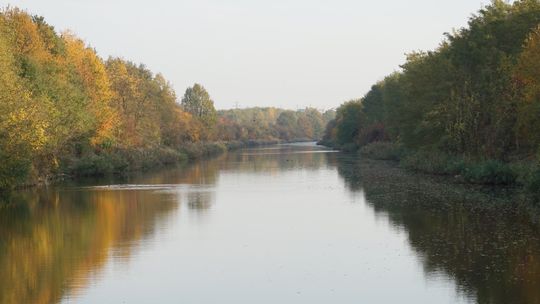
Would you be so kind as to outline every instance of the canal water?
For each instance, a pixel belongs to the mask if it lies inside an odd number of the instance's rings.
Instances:
[[[309,144],[289,144],[235,151],[212,159],[121,179],[90,180],[19,192],[0,207],[0,303],[540,303],[540,232],[535,211],[516,206],[511,197],[493,190],[480,189],[404,173],[393,164],[363,160],[357,155],[338,153]]]

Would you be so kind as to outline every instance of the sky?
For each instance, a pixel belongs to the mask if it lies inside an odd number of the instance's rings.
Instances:
[[[441,1],[437,0],[389,0],[385,1],[345,0],[179,0],[155,0],[149,1],[127,0],[0,0],[0,6],[12,5],[26,10],[32,14],[41,15],[59,31],[70,30],[97,50],[102,57],[116,56],[145,65],[154,72],[163,74],[173,85],[180,98],[186,88],[198,82],[208,90],[218,109],[258,106],[272,106],[293,109],[309,106],[324,109],[334,108],[345,101],[363,96],[372,85],[394,71],[405,61],[405,54],[413,51],[435,49],[442,40],[444,33],[465,26],[469,18],[482,7],[482,1],[470,0]]]

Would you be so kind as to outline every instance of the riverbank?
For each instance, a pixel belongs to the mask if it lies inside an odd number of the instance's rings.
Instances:
[[[208,158],[216,156],[226,152],[244,148],[271,145],[280,143],[280,141],[274,140],[252,140],[248,141],[229,141],[189,143],[177,149],[166,147],[142,148],[118,148],[97,152],[93,151],[79,157],[71,156],[60,159],[58,169],[46,176],[40,176],[32,173],[26,182],[18,185],[14,189],[26,188],[49,184],[65,180],[87,177],[97,177],[117,175],[125,175],[139,171],[143,172],[151,169],[155,169],[166,166],[180,164],[200,159]]]
[[[534,196],[521,187],[513,186],[497,186],[493,185],[465,183],[451,175],[442,175],[428,174],[403,168],[400,163],[393,160],[378,160],[365,157],[354,157],[349,160],[341,161],[338,167],[340,175],[344,177],[348,187],[354,190],[363,190],[369,203],[377,209],[400,209],[409,213],[422,212],[434,212],[443,214],[451,209],[458,213],[461,207],[469,213],[486,215],[487,212],[502,218],[517,216],[528,222],[538,224],[540,220],[540,206]]]
[[[540,201],[540,165],[534,160],[519,160],[508,162],[491,159],[473,159],[462,156],[449,154],[439,151],[410,151],[392,142],[377,142],[353,149],[347,147],[341,151],[358,153],[361,157],[373,160],[391,161],[404,170],[411,172],[434,176],[444,176],[455,183],[504,187],[505,188],[515,188],[525,193],[536,201]]]

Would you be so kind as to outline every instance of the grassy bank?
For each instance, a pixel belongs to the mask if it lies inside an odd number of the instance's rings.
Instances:
[[[79,156],[69,156],[58,160],[58,168],[47,176],[40,176],[36,174],[30,174],[29,179],[24,183],[21,184],[16,188],[36,186],[42,184],[52,183],[56,181],[68,179],[75,179],[83,177],[95,177],[117,175],[122,175],[139,171],[145,171],[170,165],[178,164],[219,155],[225,152],[243,148],[270,145],[280,143],[277,141],[261,141],[254,140],[250,141],[239,141],[195,143],[186,144],[177,149],[166,147],[142,148],[118,148],[100,152],[89,152]]]
[[[381,160],[390,160],[399,162],[399,166],[403,168],[411,171],[434,175],[440,175],[451,176],[456,182],[473,184],[488,185],[495,185],[520,188],[537,199],[540,199],[540,165],[538,161],[534,160],[524,160],[508,162],[491,159],[481,159],[469,158],[458,155],[453,155],[439,151],[409,151],[394,143],[388,142],[376,142],[364,146],[359,149],[360,155],[368,159]]]

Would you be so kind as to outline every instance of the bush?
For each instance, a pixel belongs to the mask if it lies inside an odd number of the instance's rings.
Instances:
[[[187,159],[186,155],[180,152],[170,148],[156,148],[152,149],[119,149],[104,153],[87,155],[78,159],[74,159],[64,160],[63,168],[63,172],[71,175],[80,176],[100,176],[114,174],[118,174],[141,169],[144,170],[168,164],[178,163]]]
[[[521,172],[519,179],[520,184],[524,185],[525,190],[529,193],[533,195],[536,199],[540,201],[540,165],[532,165],[528,164],[524,169],[516,172]]]
[[[374,142],[364,146],[360,150],[361,155],[371,159],[380,160],[394,160],[399,161],[403,153],[401,148],[398,144],[390,142]]]
[[[402,157],[400,164],[404,168],[415,171],[433,174],[441,174],[443,175],[460,173],[458,172],[461,160],[442,152],[430,151],[418,151]]]
[[[465,182],[480,184],[503,185],[511,185],[518,183],[520,169],[516,169],[513,165],[495,160],[489,160],[478,162],[466,161],[461,157],[449,155],[445,153],[432,151],[423,151],[410,154],[403,158],[400,164],[407,169],[433,174],[446,175],[456,175],[461,177]]]
[[[226,151],[227,151],[227,146],[223,143],[191,143],[183,145],[180,149],[180,151],[187,155],[188,158],[193,159],[210,156],[217,155]]]
[[[464,171],[466,169],[467,165],[466,161],[461,157],[455,156],[447,156],[447,161],[446,165],[444,169],[444,174],[451,175],[461,175]]]
[[[358,151],[359,147],[357,144],[353,143],[349,143],[342,145],[340,148],[341,151],[346,152],[354,152]]]
[[[225,143],[226,149],[229,151],[236,150],[241,148],[245,146],[243,142],[239,141],[229,141]]]
[[[91,176],[112,173],[114,166],[108,157],[95,155],[91,155],[78,160],[70,169],[71,173],[82,176]]]
[[[526,188],[528,191],[538,195],[540,195],[540,169],[538,169],[532,174],[530,178],[527,182],[526,184]]]
[[[282,143],[282,141],[276,140],[250,140],[243,142],[243,147],[249,147],[247,148],[254,147],[265,146],[272,145],[276,145]]]
[[[462,173],[465,180],[472,183],[488,184],[499,185],[508,185],[515,184],[517,179],[517,174],[514,172],[509,164],[494,160],[488,160],[482,162],[470,165],[465,168]]]
[[[14,187],[25,182],[29,174],[31,165],[31,161],[27,159],[22,157],[18,157],[18,155],[5,155],[0,149],[0,159],[2,159],[2,163],[0,167],[0,193],[6,191],[6,192],[10,190]]]
[[[211,156],[218,155],[227,151],[227,147],[224,143],[218,142],[213,143],[203,144],[203,156]]]
[[[101,176],[121,172],[127,170],[130,162],[120,153],[104,153],[99,155],[91,154],[75,160],[71,159],[68,164],[63,165],[63,172],[71,175],[80,176]]]

